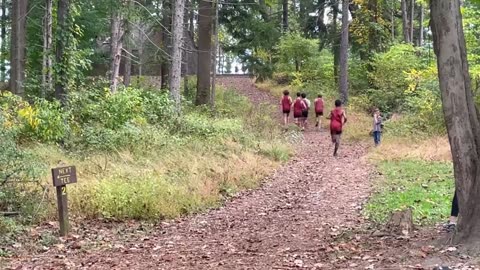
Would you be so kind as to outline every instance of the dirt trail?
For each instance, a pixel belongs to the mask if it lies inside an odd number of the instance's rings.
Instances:
[[[343,144],[338,158],[333,158],[328,132],[306,131],[303,143],[298,146],[298,155],[271,175],[260,189],[245,193],[231,200],[222,208],[168,223],[163,223],[147,234],[108,240],[108,247],[69,249],[65,251],[48,251],[40,255],[34,255],[11,262],[12,269],[209,269],[292,269],[300,267],[311,269],[358,269],[347,260],[341,256],[341,250],[333,250],[331,240],[347,229],[358,227],[363,221],[359,210],[370,192],[369,175],[371,170],[363,158],[367,150],[360,145]],[[277,102],[277,98],[273,98],[267,93],[261,92],[246,78],[232,78],[220,79],[223,84],[236,87],[255,102]]]

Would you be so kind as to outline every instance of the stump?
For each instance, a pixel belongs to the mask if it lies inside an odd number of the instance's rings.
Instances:
[[[399,234],[406,236],[410,235],[413,231],[414,229],[412,213],[412,209],[409,208],[404,210],[400,211],[393,212],[386,226],[387,230],[390,232],[398,235]]]

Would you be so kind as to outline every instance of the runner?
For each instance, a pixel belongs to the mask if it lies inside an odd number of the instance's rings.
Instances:
[[[316,118],[316,122],[315,126],[318,127],[319,131],[321,128],[321,117],[323,116],[324,106],[324,101],[322,95],[318,95],[314,102]]]
[[[302,127],[301,121],[303,110],[304,110],[306,106],[303,100],[302,101],[301,93],[297,93],[297,97],[293,104],[293,109],[295,124],[300,127]]]
[[[309,100],[305,97],[307,96],[306,93],[302,93],[301,96],[303,101],[305,105],[305,107],[302,112],[302,131],[305,130],[306,127],[308,122],[307,123],[308,115],[311,104],[310,100]]]
[[[343,126],[347,121],[346,114],[343,108],[342,107],[342,103],[340,100],[336,100],[335,103],[335,107],[336,108],[331,111],[329,116],[328,119],[330,119],[330,129],[332,141],[334,145],[334,156],[337,156],[338,148],[339,150],[341,136],[343,128]]]
[[[291,100],[293,99],[289,96],[289,92],[290,91],[286,90],[283,92],[283,96],[280,103],[281,103],[282,110],[283,114],[284,126],[286,129],[288,125],[289,116],[293,101]]]

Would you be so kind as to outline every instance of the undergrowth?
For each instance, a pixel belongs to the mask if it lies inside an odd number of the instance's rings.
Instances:
[[[218,89],[215,110],[204,107],[194,107],[188,98],[183,101],[183,116],[175,117],[168,94],[154,90],[128,88],[113,95],[106,89],[93,85],[91,90],[72,92],[68,110],[64,111],[56,103],[43,100],[27,103],[15,96],[3,94],[0,99],[2,122],[0,129],[8,140],[1,140],[0,146],[10,151],[0,152],[0,159],[16,161],[15,181],[20,181],[25,188],[18,192],[21,186],[10,181],[9,193],[4,188],[0,194],[0,210],[20,211],[22,218],[35,215],[35,219],[10,219],[0,220],[0,231],[13,231],[12,221],[31,223],[55,219],[55,195],[47,169],[65,164],[77,166],[78,183],[68,186],[69,199],[72,215],[77,218],[141,219],[152,220],[171,218],[217,206],[225,199],[243,189],[256,187],[261,179],[282,162],[286,161],[292,153],[288,143],[289,138],[281,133],[277,122],[270,117],[270,108],[265,107],[261,113],[256,111],[246,98],[230,90]],[[22,198],[28,198],[35,202],[29,210],[19,205],[27,205]],[[22,164],[39,164],[31,169]],[[31,179],[39,179],[37,184],[28,184]]]

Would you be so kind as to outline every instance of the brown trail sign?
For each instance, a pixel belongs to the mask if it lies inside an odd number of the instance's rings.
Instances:
[[[75,166],[67,166],[69,167],[52,168],[52,174],[53,184],[56,188],[58,208],[59,215],[60,229],[60,235],[65,236],[68,234],[69,228],[68,209],[67,190],[66,185],[78,182],[77,181],[76,170]]]

